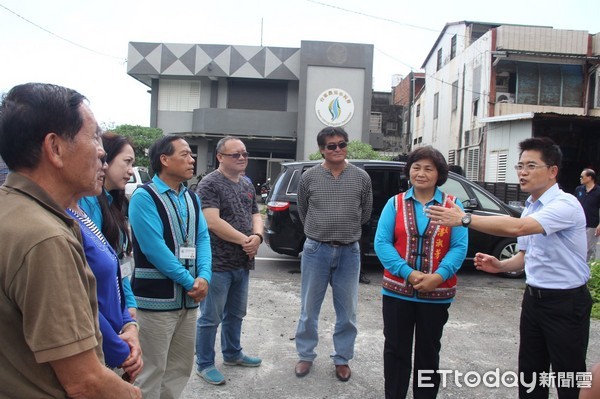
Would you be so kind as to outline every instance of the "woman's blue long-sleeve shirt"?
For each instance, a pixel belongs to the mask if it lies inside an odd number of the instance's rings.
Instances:
[[[102,230],[103,218],[100,204],[96,196],[89,196],[83,198],[78,201],[78,204],[100,230]],[[127,308],[137,308],[137,304],[132,290],[129,275],[122,278],[122,284]],[[103,189],[103,195],[107,195],[108,203],[111,204],[113,199],[111,194],[107,191]]]
[[[102,336],[102,347],[107,365],[112,368],[120,367],[130,354],[130,347],[119,335],[123,327],[127,323],[134,321],[121,300],[121,283],[118,272],[119,265],[117,255],[98,229],[88,217],[78,215],[69,210],[69,214],[78,221],[81,229],[84,250],[87,261],[96,279],[96,287],[98,302],[99,325]]]
[[[397,212],[394,206],[394,196],[387,202],[380,216],[374,242],[374,249],[383,266],[393,275],[401,277],[406,280],[414,269],[402,258],[394,246],[394,234]],[[452,228],[449,250],[441,261],[436,271],[445,281],[456,273],[461,266],[466,256],[468,244],[468,229],[461,226]],[[423,205],[414,198],[414,189],[410,188],[406,193],[405,199],[414,203],[417,228],[420,235],[424,233],[430,220],[425,214]],[[396,294],[386,289],[382,289],[383,294],[402,299],[424,302],[430,302],[430,300],[420,299],[416,297],[410,298]],[[433,199],[424,206],[441,204],[443,198],[441,190],[436,188]],[[416,260],[416,270],[420,270],[421,258],[419,255]],[[434,301],[438,303],[451,302],[452,299]],[[420,238],[418,252],[421,253],[422,241]],[[458,200],[457,204],[462,208],[462,204]]]

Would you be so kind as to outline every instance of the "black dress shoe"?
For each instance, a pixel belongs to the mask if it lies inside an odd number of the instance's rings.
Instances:
[[[359,278],[359,282],[363,284],[370,284],[370,279],[368,279],[364,273],[360,273]]]
[[[295,373],[297,377],[303,377],[307,375],[310,371],[312,364],[312,362],[308,361],[300,361],[296,364],[295,369]]]

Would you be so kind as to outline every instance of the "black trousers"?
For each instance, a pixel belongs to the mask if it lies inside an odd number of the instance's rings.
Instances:
[[[413,337],[415,342],[414,353],[413,397],[417,399],[428,398],[436,398],[439,389],[440,377],[437,371],[439,367],[439,357],[443,328],[448,319],[449,303],[428,303],[414,302],[383,295],[384,345],[384,363],[385,395],[386,399],[406,398],[409,386],[412,368]],[[432,373],[425,374],[427,384],[432,386],[419,386],[418,370],[431,370]]]
[[[585,285],[576,289],[568,290],[550,290],[538,289],[527,286],[523,297],[520,328],[519,370],[526,383],[519,385],[519,398],[549,398],[549,387],[540,383],[540,373],[549,373],[551,365],[555,378],[554,383],[560,399],[577,399],[579,394],[574,375],[586,371],[586,356],[589,338],[590,316],[592,301],[589,291]],[[532,391],[530,385],[534,379],[536,382],[535,387]],[[561,380],[572,385],[562,386]]]

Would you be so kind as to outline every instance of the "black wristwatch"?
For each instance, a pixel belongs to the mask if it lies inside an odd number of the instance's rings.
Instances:
[[[471,214],[469,213],[465,213],[465,215],[461,218],[462,226],[464,227],[468,227],[471,222]]]

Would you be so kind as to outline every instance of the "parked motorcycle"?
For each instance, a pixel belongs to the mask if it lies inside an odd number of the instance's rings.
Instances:
[[[266,203],[266,200],[270,192],[271,187],[270,184],[270,178],[268,178],[266,182],[262,184],[259,184],[261,200],[262,203]]]

